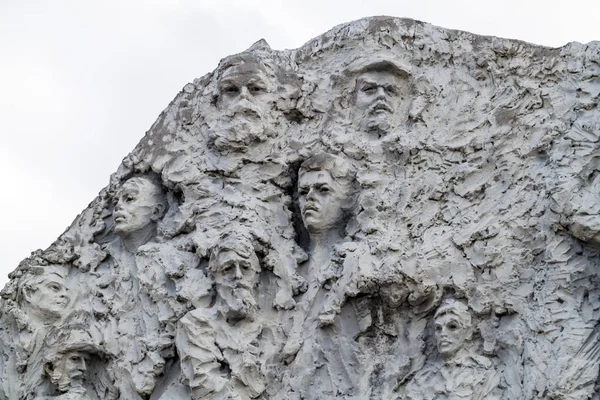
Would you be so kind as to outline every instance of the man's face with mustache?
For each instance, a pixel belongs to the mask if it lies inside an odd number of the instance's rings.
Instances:
[[[266,77],[259,64],[255,63],[244,63],[236,65],[230,67],[224,71],[218,83],[219,93],[218,104],[218,108],[231,118],[242,118],[260,120],[263,116],[266,110],[268,103],[269,92]]]
[[[434,324],[435,326],[435,334],[438,351],[445,358],[449,358],[455,355],[460,349],[464,347],[466,343],[471,336],[471,327],[456,314],[449,312],[435,318]]]
[[[400,84],[399,79],[395,74],[385,71],[370,71],[362,74],[357,78],[357,82],[355,98],[355,104],[358,114],[362,115],[361,129],[368,132],[375,131],[379,133],[388,133],[392,128],[392,118],[398,106],[400,100]]]
[[[51,378],[61,391],[66,391],[73,387],[73,386],[80,385],[86,370],[86,356],[84,353],[77,351],[71,351],[61,355],[57,362],[55,363]]]
[[[151,182],[146,179],[138,178],[132,178],[124,183],[121,188],[117,193],[115,199],[115,207],[113,217],[115,228],[115,232],[119,235],[129,234],[142,230],[151,224],[155,223],[159,212],[158,208],[160,203],[157,193],[159,190]]]
[[[306,171],[299,177],[298,186],[298,200],[302,218],[304,225],[310,233],[317,233],[324,232],[336,226],[343,218],[343,210],[342,205],[348,196],[349,188],[334,180],[329,171]]]
[[[221,124],[216,142],[216,147],[244,149],[255,140],[260,140],[264,135],[266,119],[270,108],[269,100],[271,99],[268,81],[264,69],[259,63],[245,62],[227,68],[220,77],[218,83],[219,93],[217,103],[217,107],[220,113],[219,118]]]
[[[224,250],[218,253],[216,263],[215,280],[217,291],[222,299],[224,300],[232,311],[240,312],[242,314],[247,314],[256,304],[255,294],[254,292],[260,276],[259,274],[260,268],[258,259],[255,254],[250,254],[249,257],[242,256],[233,250]]]

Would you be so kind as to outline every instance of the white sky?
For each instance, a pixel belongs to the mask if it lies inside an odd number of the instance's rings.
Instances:
[[[600,1],[458,0],[281,1],[267,0],[112,0],[94,1],[0,0],[0,182],[2,194],[0,204],[4,214],[0,227],[0,288],[7,280],[7,276],[32,250],[49,246],[107,183],[123,157],[130,152],[162,111],[186,83],[214,69],[221,58],[244,50],[263,37],[274,49],[295,48],[338,24],[367,16],[384,15],[413,18],[448,28],[517,39],[557,47],[572,41],[587,42],[600,39]]]

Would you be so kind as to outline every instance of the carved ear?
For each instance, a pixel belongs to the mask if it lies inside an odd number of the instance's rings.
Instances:
[[[51,377],[54,372],[54,369],[51,363],[46,363],[44,366],[44,372],[45,372],[47,376]]]
[[[166,205],[161,203],[156,205],[155,204],[152,215],[152,219],[153,221],[157,221],[161,219],[164,215],[166,210]]]
[[[30,302],[31,297],[32,293],[37,289],[35,289],[29,286],[25,286],[22,290],[23,300],[27,301],[25,302]]]

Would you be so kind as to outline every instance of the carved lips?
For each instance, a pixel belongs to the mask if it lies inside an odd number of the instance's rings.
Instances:
[[[68,305],[69,301],[69,299],[64,297],[59,297],[53,302],[57,305],[62,307],[66,307]]]
[[[314,215],[319,213],[321,208],[319,204],[315,202],[308,202],[310,203],[306,203],[305,207],[303,208],[302,213],[305,218],[310,215]]]
[[[246,99],[242,99],[238,102],[237,102],[233,108],[231,115],[234,117],[237,116],[241,116],[248,117],[256,119],[262,119],[262,114],[261,110],[257,105],[250,101]]]
[[[369,110],[369,114],[376,114],[389,113],[389,114],[393,113],[393,111],[391,107],[384,101],[379,101],[373,105]]]
[[[125,213],[121,212],[116,212],[114,215],[114,219],[115,225],[119,224],[126,221],[127,216]]]

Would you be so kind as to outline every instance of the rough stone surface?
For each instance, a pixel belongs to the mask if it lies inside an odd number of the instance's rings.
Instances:
[[[223,59],[215,71],[187,84],[110,178],[110,183],[48,250],[37,251],[19,265],[2,293],[0,335],[0,399],[443,399],[596,399],[600,358],[600,282],[598,277],[600,236],[600,43],[572,43],[558,49],[439,28],[413,20],[377,17],[340,25],[296,50],[274,51],[262,40],[245,52]]]

